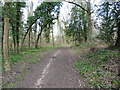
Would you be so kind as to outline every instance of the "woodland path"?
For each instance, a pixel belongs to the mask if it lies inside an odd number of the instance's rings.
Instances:
[[[80,80],[80,79],[76,72],[75,73],[74,62],[77,60],[75,56],[70,52],[69,47],[61,47],[61,48],[48,51],[45,55],[42,56],[40,60],[41,60],[40,63],[34,64],[29,68],[31,68],[30,73],[26,75],[26,77],[21,80],[17,85],[17,88],[77,88],[81,87],[80,85],[84,83]]]

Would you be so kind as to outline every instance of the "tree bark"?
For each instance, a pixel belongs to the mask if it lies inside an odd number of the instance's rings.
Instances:
[[[2,65],[0,66],[4,67],[4,63],[5,63],[4,59],[3,50],[3,43],[4,31],[4,17],[2,17],[2,23],[3,21],[2,26],[2,28],[1,35],[2,33],[1,38],[1,53],[2,59],[1,57],[2,61]]]
[[[91,12],[91,7],[90,0],[88,0],[87,4],[88,16],[88,38],[86,39],[91,40],[92,38],[92,25]]]
[[[4,32],[3,45],[3,52],[5,63],[5,69],[6,71],[10,71],[11,69],[10,64],[9,51],[9,18],[6,16],[5,15],[4,22]]]
[[[2,31],[1,44],[1,48],[2,56],[2,60],[4,58],[3,55],[3,39],[4,35],[3,37],[4,33],[4,18],[2,16],[2,23],[3,21],[2,26]]]
[[[10,23],[12,27],[12,34],[14,47],[14,51],[16,51],[16,34],[15,27],[12,23],[11,21]]]
[[[117,39],[115,45],[116,47],[120,47],[120,20],[117,24],[118,31],[117,32]]]
[[[35,48],[38,48],[38,45],[39,39],[42,33],[42,28],[39,34],[38,33],[37,39],[35,44]]]
[[[30,36],[31,31],[29,31],[29,42],[28,43],[29,45],[28,45],[30,49],[30,39],[31,34]]]
[[[16,25],[16,41],[17,45],[16,43],[17,46],[18,47],[16,48],[18,53],[19,49],[19,34],[20,22],[20,2],[16,2],[16,7],[17,11],[16,20],[17,20]]]
[[[12,31],[13,37],[14,49],[16,52],[16,41],[15,34],[15,30],[13,26]]]
[[[54,39],[53,28],[52,30],[52,43],[54,47],[55,45]]]
[[[37,28],[37,21],[36,21],[34,30],[34,45],[36,41],[35,40],[36,40],[36,36]]]

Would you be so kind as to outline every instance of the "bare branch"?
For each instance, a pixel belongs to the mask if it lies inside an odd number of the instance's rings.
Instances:
[[[88,13],[89,13],[88,10],[87,10],[80,5],[76,3],[68,1],[64,1],[72,4],[73,4],[81,8]]]

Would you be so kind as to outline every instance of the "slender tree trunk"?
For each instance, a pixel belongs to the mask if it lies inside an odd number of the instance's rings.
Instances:
[[[16,47],[17,51],[18,52],[19,52],[19,32],[17,33],[18,35],[16,36],[17,40],[16,38],[17,42],[17,49]]]
[[[88,0],[87,5],[88,14],[87,12],[88,18],[88,40],[91,40],[92,38],[92,25],[91,12],[91,6],[90,1],[92,0]]]
[[[15,33],[15,29],[13,27],[12,31],[13,37],[14,49],[16,52],[16,42]]]
[[[23,47],[23,45],[26,37],[29,31],[28,29],[27,31],[23,37],[22,41],[21,42],[21,50]]]
[[[2,58],[4,58],[3,55],[3,39],[4,35],[3,37],[4,33],[4,23],[2,23],[2,31],[1,44],[1,48],[2,54]],[[2,22],[4,22],[4,18],[2,16]]]
[[[54,39],[53,28],[52,30],[52,41],[53,47],[55,44]]]
[[[87,39],[87,33],[86,28],[87,30],[86,25],[84,22],[84,40],[86,43]]]
[[[14,48],[15,52],[16,50],[16,42],[15,33],[15,29],[12,29],[13,38]]]
[[[16,2],[17,13],[16,18],[17,22],[16,23],[16,41],[17,45],[16,43],[17,46],[18,47],[16,48],[18,53],[19,49],[19,34],[20,22],[20,2]]]
[[[37,42],[35,40],[36,40],[36,36],[37,28],[37,21],[36,21],[34,30],[34,42]],[[34,43],[34,44],[35,44],[36,43]]]
[[[118,30],[117,33],[117,39],[115,45],[115,46],[120,47],[120,20],[117,25]]]
[[[80,34],[81,32],[79,30],[78,34],[78,38],[80,40],[78,40],[80,44],[81,40],[80,39],[81,35]]]
[[[31,31],[29,31],[29,42],[28,43],[29,45],[28,45],[30,49],[30,39],[31,34],[30,36]]]
[[[42,34],[40,37],[40,47],[42,44]]]
[[[34,31],[34,46],[36,43],[36,33]]]
[[[3,53],[5,61],[5,69],[6,71],[10,71],[11,69],[10,64],[9,51],[9,18],[6,16],[5,15],[4,22],[4,32],[3,45]]]
[[[38,45],[39,39],[42,33],[42,28],[39,34],[38,33],[37,39],[35,44],[35,48],[38,48]]]
[[[23,37],[22,41],[21,42],[21,50],[22,48],[27,35],[28,34],[30,29],[32,26],[40,17],[39,17],[35,19],[30,25],[27,30],[27,31]]]
[[[85,11],[82,11],[82,15],[83,23],[83,30],[84,34],[83,32],[84,36],[84,42],[88,41],[87,40],[87,30],[86,32],[87,28],[86,21],[86,16]],[[81,3],[81,5],[82,5],[82,4]]]
[[[85,38],[85,43],[87,40],[87,36],[83,37]]]
[[[12,31],[13,41],[14,47],[14,51],[16,51],[16,35],[15,26],[11,23],[13,22],[10,22],[12,27]]]

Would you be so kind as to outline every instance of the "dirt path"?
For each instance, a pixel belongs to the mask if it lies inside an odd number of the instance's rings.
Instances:
[[[84,83],[80,80],[79,79],[78,75],[75,72],[74,67],[73,69],[74,62],[76,59],[70,52],[68,47],[65,47],[61,48],[49,51],[41,58],[41,62],[36,64],[33,64],[30,68],[30,73],[22,80],[20,82],[17,86],[17,88],[78,88],[83,86],[79,86]]]

